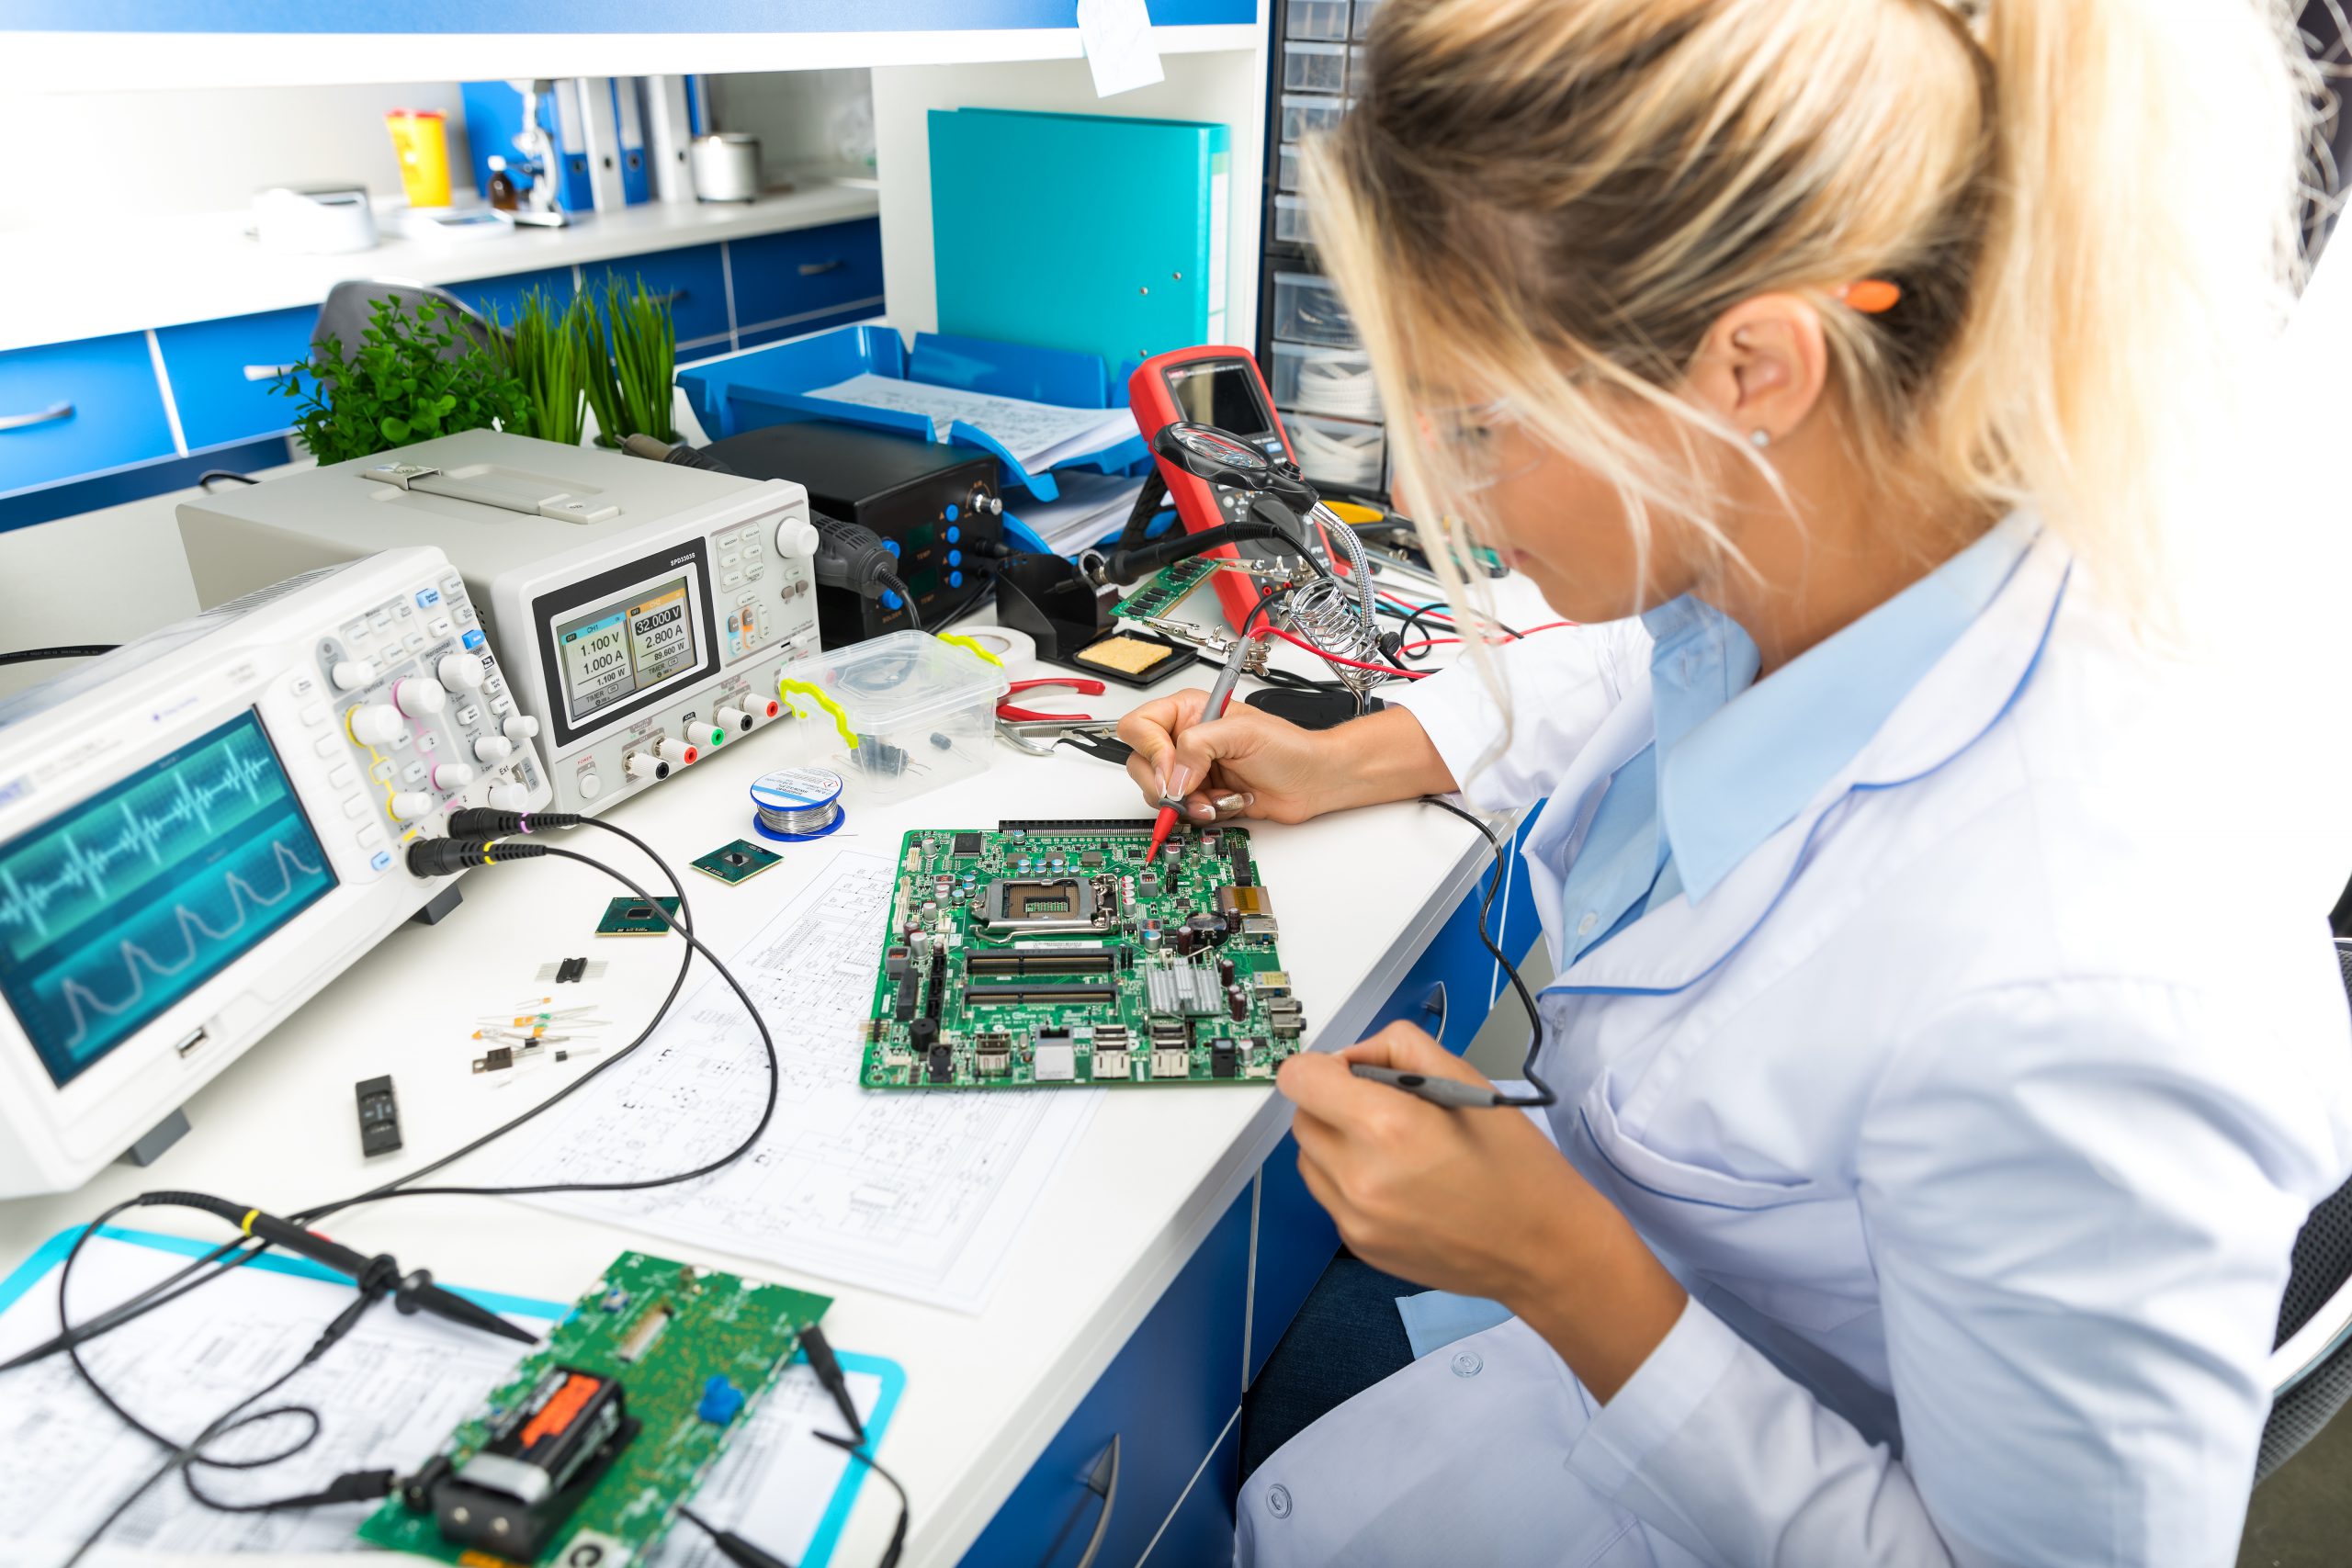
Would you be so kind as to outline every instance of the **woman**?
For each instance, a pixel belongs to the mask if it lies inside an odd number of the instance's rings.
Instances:
[[[1369,41],[1372,85],[1310,175],[1323,252],[1374,356],[1416,514],[1461,520],[1583,626],[1499,645],[1335,731],[1309,734],[1250,708],[1202,724],[1198,692],[1145,705],[1122,725],[1143,792],[1272,820],[1453,790],[1486,808],[1548,802],[1524,848],[1560,980],[1543,995],[1547,1111],[1444,1111],[1348,1072],[1348,1060],[1476,1077],[1411,1027],[1284,1066],[1305,1179],[1360,1258],[1419,1284],[1496,1303],[1460,1337],[1315,1420],[1245,1481],[1238,1548],[1249,1563],[2221,1563],[2233,1560],[2268,1393],[2260,1377],[2296,1229],[2352,1162],[2346,1012],[2322,923],[2331,864],[2292,898],[2243,847],[2262,775],[2199,674],[2183,524],[2210,522],[2250,371],[2278,320],[2300,147],[2301,87],[2258,0],[1996,0],[1966,16],[1935,0],[1386,0]]]

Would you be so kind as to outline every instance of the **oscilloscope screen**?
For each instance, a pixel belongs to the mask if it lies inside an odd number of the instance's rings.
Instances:
[[[250,709],[0,848],[0,990],[52,1079],[62,1087],[336,886],[338,881],[256,715]]]

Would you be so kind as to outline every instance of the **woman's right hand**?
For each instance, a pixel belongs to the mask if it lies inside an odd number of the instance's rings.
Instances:
[[[1155,808],[1163,795],[1184,800],[1187,818],[1203,823],[1225,815],[1294,824],[1328,811],[1453,789],[1454,783],[1416,718],[1397,707],[1327,730],[1310,730],[1245,704],[1234,702],[1217,720],[1202,719],[1207,692],[1190,689],[1144,704],[1122,718],[1116,735],[1134,750],[1126,769]]]

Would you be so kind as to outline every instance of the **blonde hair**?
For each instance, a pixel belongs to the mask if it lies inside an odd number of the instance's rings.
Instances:
[[[1654,512],[1686,517],[1729,551],[1698,457],[1706,442],[1745,443],[1676,393],[1712,323],[1738,300],[1771,291],[1809,296],[1826,323],[1836,397],[1860,456],[1890,484],[1985,517],[2030,502],[2143,632],[2170,629],[2182,526],[2211,502],[2244,419],[2243,395],[2290,298],[2312,91],[2281,6],[2271,0],[1991,0],[1964,13],[1939,0],[1385,0],[1370,34],[1371,86],[1331,140],[1310,150],[1306,181],[1324,263],[1359,323],[1391,413],[1398,469],[1457,604],[1465,602],[1452,554],[1480,525],[1479,477],[1430,413],[1466,389],[1507,401],[1513,423],[1596,471],[1622,495],[1644,560]],[[1866,277],[1896,281],[1902,299],[1881,316],[1842,304],[1839,286]],[[1630,431],[1628,402],[1668,415],[1669,450]]]

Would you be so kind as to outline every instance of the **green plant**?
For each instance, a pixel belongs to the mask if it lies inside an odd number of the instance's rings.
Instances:
[[[499,322],[504,334],[500,352],[506,368],[520,383],[526,402],[525,433],[552,442],[577,446],[582,434],[589,367],[582,334],[573,317],[586,307],[577,299],[560,309],[537,288],[526,292],[512,323]]]
[[[449,434],[501,424],[513,429],[523,422],[526,406],[522,384],[480,338],[460,328],[442,302],[428,297],[418,299],[413,317],[396,296],[378,299],[356,351],[347,355],[340,340],[331,337],[313,346],[311,357],[283,371],[275,390],[300,400],[293,425],[309,452],[322,464],[329,464]]]
[[[679,439],[671,421],[676,333],[667,299],[648,292],[640,277],[631,286],[608,276],[602,318],[583,296],[580,303],[579,331],[587,358],[587,395],[598,421],[600,445],[617,446],[625,435],[642,433],[671,443]]]

